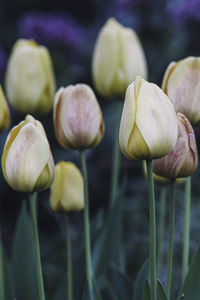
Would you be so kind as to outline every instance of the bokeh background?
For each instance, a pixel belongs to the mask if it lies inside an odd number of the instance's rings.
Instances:
[[[14,43],[18,38],[31,38],[40,44],[47,46],[51,54],[57,82],[57,87],[78,83],[86,83],[94,87],[91,74],[91,62],[93,49],[98,32],[109,17],[114,17],[124,25],[131,27],[137,32],[144,48],[148,65],[149,81],[161,85],[164,72],[170,62],[179,60],[188,56],[200,56],[200,0],[179,0],[175,1],[159,0],[70,0],[63,1],[31,0],[7,0],[1,2],[0,17],[0,82],[4,87],[4,79],[7,61]],[[125,189],[122,206],[123,214],[123,242],[125,254],[124,269],[134,283],[139,268],[148,255],[149,228],[148,221],[148,203],[147,186],[144,179],[140,162],[130,161],[121,156],[121,164],[120,183],[125,182]],[[112,161],[112,147],[114,136],[113,128],[115,123],[115,107],[116,99],[107,99],[103,98],[95,92],[102,108],[105,121],[105,137],[99,146],[86,152],[88,164],[89,179],[90,211],[92,227],[92,246],[94,247],[96,236],[108,213],[109,192]],[[57,215],[50,210],[48,201],[49,191],[40,193],[38,205],[38,212],[41,248],[45,283],[48,299],[59,293],[59,287],[64,275],[65,267],[65,222],[63,214]],[[2,224],[2,236],[7,256],[11,260],[14,235],[21,206],[27,199],[27,195],[15,192],[9,188],[0,171],[0,212]],[[175,235],[175,251],[174,294],[180,284],[182,243],[183,231],[183,199],[184,185],[177,188]],[[55,163],[61,160],[70,160],[80,166],[78,153],[62,149],[55,139],[51,112],[46,116],[35,116],[43,123],[50,143]],[[200,205],[199,170],[193,176],[193,188],[191,230],[191,255],[200,242],[199,226],[200,222]],[[83,218],[82,213],[71,213],[71,224],[73,251],[73,259],[77,259],[83,237]],[[165,253],[161,275],[161,280],[165,284],[166,268],[167,242],[168,222],[166,222],[166,232]],[[25,117],[11,109],[12,127]],[[2,153],[8,131],[0,135],[0,153]],[[157,210],[159,210],[159,197],[160,191],[157,187]],[[195,128],[197,142],[199,146],[199,129]]]

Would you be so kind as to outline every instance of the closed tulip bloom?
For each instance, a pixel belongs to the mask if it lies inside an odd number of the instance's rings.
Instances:
[[[165,73],[162,86],[163,89],[173,102],[175,106],[176,111],[185,114],[185,115],[193,125],[194,125],[200,122],[200,57],[189,57],[184,59],[177,62],[172,62],[168,67]]]
[[[55,167],[55,174],[53,182],[51,186],[50,201],[50,205],[53,211],[76,211],[84,209],[84,193],[83,178],[81,173],[74,163],[61,161]]]
[[[9,127],[10,123],[10,114],[8,106],[5,99],[3,91],[1,85],[0,86],[0,132],[4,131],[5,130]]]
[[[137,35],[133,29],[124,27],[114,19],[110,18],[106,23],[99,33],[95,46],[93,55],[92,68],[93,77],[95,85],[99,93],[104,96],[119,96],[124,97],[126,89],[131,82],[135,80],[138,75],[140,75],[145,78],[147,77],[147,66],[145,56],[141,44]]]
[[[172,151],[167,155],[159,159],[155,159],[152,164],[154,173],[159,176],[170,179],[173,179],[191,176],[197,166],[198,161],[198,157],[194,132],[192,127],[190,123],[186,117],[183,114],[179,113],[177,114],[178,120],[178,136],[176,145]]]
[[[123,154],[130,159],[150,159],[162,157],[170,152],[175,146],[177,138],[177,119],[173,103],[171,101],[166,95],[157,85],[148,82],[138,76],[134,82],[128,86],[126,93],[120,126],[119,139],[120,147]]]
[[[55,92],[55,79],[50,54],[46,47],[40,46],[32,40],[19,39],[13,47],[11,55],[8,62],[6,73],[6,91],[9,103],[16,110],[23,113],[45,113],[49,112],[53,105],[53,99]]]
[[[99,143],[103,137],[104,133],[104,123],[101,110],[93,91],[88,85],[84,84],[79,84],[75,85],[71,85],[65,88],[61,87],[55,95],[54,110],[54,122],[55,134],[58,141],[64,148],[69,149],[73,149],[80,150],[93,147]]]
[[[2,158],[2,168],[4,177],[8,184],[16,191],[27,192],[39,191],[47,189],[50,185],[53,179],[54,168],[54,164],[48,141],[42,124],[31,116],[27,114],[25,120],[11,130],[7,138],[4,148]]]

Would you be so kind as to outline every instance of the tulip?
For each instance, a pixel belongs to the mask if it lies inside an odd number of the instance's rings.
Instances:
[[[122,153],[129,159],[144,159],[149,160],[161,157],[169,153],[175,146],[177,138],[177,119],[173,103],[171,101],[166,95],[157,85],[148,82],[138,76],[134,82],[128,86],[126,93],[120,126],[119,141]]]
[[[54,122],[55,134],[58,141],[64,148],[69,149],[83,150],[84,149],[93,147],[97,145],[101,140],[104,134],[104,123],[101,110],[96,98],[92,90],[88,85],[82,84],[78,84],[74,86],[71,85],[65,88],[61,87],[58,91],[55,96],[54,109]]]
[[[173,102],[175,106],[176,111],[185,114],[185,115],[193,125],[194,125],[200,122],[200,57],[188,57],[184,59],[177,62],[172,62],[168,67],[165,73],[163,81],[162,87],[164,91],[170,98]]]
[[[92,64],[92,71],[95,85],[99,93],[104,96],[119,96],[124,97],[126,89],[130,83],[136,79],[136,76],[140,75],[145,78],[147,77],[147,66],[145,56],[141,44],[137,35],[131,28],[127,28],[118,23],[115,19],[111,18],[106,23],[100,32],[95,45]]]
[[[84,195],[83,178],[81,173],[74,163],[70,162],[66,162],[60,161],[55,167],[55,174],[53,182],[51,186],[50,203],[52,210],[57,211],[65,211],[82,210],[84,207]]]
[[[48,141],[42,124],[31,116],[27,115],[25,119],[11,130],[7,138],[4,148],[2,158],[2,168],[4,177],[8,184],[16,191],[29,192],[39,191],[47,189],[52,182],[54,170],[54,164]]]
[[[159,159],[155,159],[152,164],[153,168],[153,172],[157,175],[171,180],[178,178],[187,177],[193,173],[197,166],[198,161],[198,157],[195,137],[193,129],[190,123],[186,117],[183,114],[179,113],[177,114],[178,122],[178,136],[176,145],[172,151],[167,155]]]
[[[19,39],[15,44],[8,62],[6,73],[6,91],[9,103],[16,110],[23,113],[45,113],[49,112],[53,105],[53,99],[55,92],[55,81],[51,58],[48,50],[44,46],[40,46],[32,40]]]
[[[9,127],[10,123],[10,114],[8,106],[5,99],[3,91],[1,85],[0,86],[0,132],[4,131],[5,130]]]

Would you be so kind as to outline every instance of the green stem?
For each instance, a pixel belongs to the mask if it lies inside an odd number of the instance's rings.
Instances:
[[[68,300],[72,300],[73,298],[72,278],[72,264],[71,247],[70,231],[69,216],[70,215],[66,214],[66,239],[67,257],[67,290]]]
[[[4,268],[3,263],[4,265],[3,260],[3,246],[2,242],[1,231],[0,232],[0,299],[4,300],[5,299],[4,286]]]
[[[92,290],[92,270],[91,257],[90,238],[90,234],[89,215],[89,208],[88,189],[87,169],[85,155],[84,151],[80,151],[80,154],[82,169],[84,181],[84,198],[85,202],[84,213],[84,219],[85,237],[85,241],[86,261],[86,269],[88,284],[90,289]]]
[[[170,191],[170,207],[169,226],[169,239],[168,254],[167,273],[167,277],[166,292],[169,300],[170,300],[171,294],[171,287],[172,275],[173,257],[173,241],[174,231],[175,213],[175,186],[176,182],[174,179],[172,182],[171,180]]]
[[[164,188],[162,188],[160,198],[160,207],[159,214],[160,212],[159,219],[159,224],[158,241],[158,245],[157,262],[157,271],[158,275],[159,275],[162,263],[163,253],[164,234],[165,222],[166,203],[166,189]]]
[[[185,194],[185,208],[184,227],[184,237],[183,252],[182,271],[182,280],[183,282],[188,271],[189,257],[189,245],[190,227],[190,215],[191,197],[191,177],[187,177],[186,179]]]
[[[32,217],[33,229],[34,240],[36,259],[36,270],[37,280],[39,291],[39,300],[45,300],[44,284],[43,281],[42,272],[41,261],[39,243],[38,233],[37,218],[36,207],[37,197],[37,193],[35,192],[31,194],[29,200],[31,213]]]
[[[118,101],[117,103],[116,101],[116,115],[115,132],[114,139],[113,156],[112,173],[111,180],[110,199],[110,208],[112,209],[114,206],[116,202],[116,200],[118,189],[119,174],[120,168],[120,157],[119,138],[119,129],[121,117],[122,107],[123,107],[123,103],[122,101]]]
[[[155,300],[157,299],[156,278],[156,221],[155,204],[154,185],[152,171],[152,163],[151,159],[146,161],[147,167],[147,175],[149,194],[149,206],[150,226],[150,282],[151,300]]]

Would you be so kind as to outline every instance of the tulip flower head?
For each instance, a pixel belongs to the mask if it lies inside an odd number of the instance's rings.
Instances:
[[[195,170],[197,166],[198,161],[198,157],[195,137],[193,129],[190,123],[186,117],[183,114],[179,113],[177,114],[178,122],[178,136],[176,145],[172,151],[167,155],[159,159],[155,159],[152,163],[153,171],[156,175],[169,179],[173,179],[187,177],[192,175]]]
[[[138,76],[134,82],[128,86],[126,93],[120,126],[119,139],[120,147],[123,154],[130,159],[150,159],[162,157],[170,152],[175,146],[177,138],[177,119],[173,103],[171,101],[166,95],[157,85],[148,82]]]
[[[118,23],[115,19],[111,18],[106,23],[100,32],[95,45],[92,64],[92,71],[95,85],[99,93],[104,96],[119,96],[124,97],[126,89],[131,82],[135,80],[138,75],[140,75],[145,78],[147,77],[147,66],[145,56],[141,44],[137,35],[131,28],[127,28]]]
[[[70,162],[66,162],[60,161],[55,167],[55,174],[53,182],[51,186],[50,201],[50,205],[53,211],[73,211],[82,210],[84,207],[84,195],[83,178],[81,173],[74,163]]]
[[[104,123],[101,110],[93,91],[88,85],[82,84],[78,84],[73,86],[71,85],[65,88],[61,87],[55,95],[54,110],[54,122],[55,134],[58,141],[63,147],[67,149],[71,149],[80,150],[93,147],[99,143],[103,137],[104,133]]]
[[[55,79],[50,55],[46,47],[40,46],[32,40],[19,39],[13,47],[11,55],[8,62],[6,73],[6,92],[10,105],[16,110],[23,113],[45,113],[49,112],[53,105],[53,99],[55,92]]]
[[[1,132],[5,130],[9,127],[10,123],[10,114],[8,106],[6,102],[6,99],[5,99],[3,91],[1,85],[0,86],[0,132]]]
[[[175,106],[176,111],[184,114],[188,118],[190,122],[194,125],[200,122],[200,57],[188,57],[184,59],[177,62],[172,62],[168,67],[165,73],[163,81],[162,87],[164,91],[170,98],[173,102]]]
[[[45,190],[49,187],[53,179],[54,169],[54,164],[48,141],[42,124],[31,116],[27,115],[24,121],[23,121],[11,130],[7,138],[4,148],[2,158],[2,168],[4,177],[8,184],[16,191],[29,192]]]

